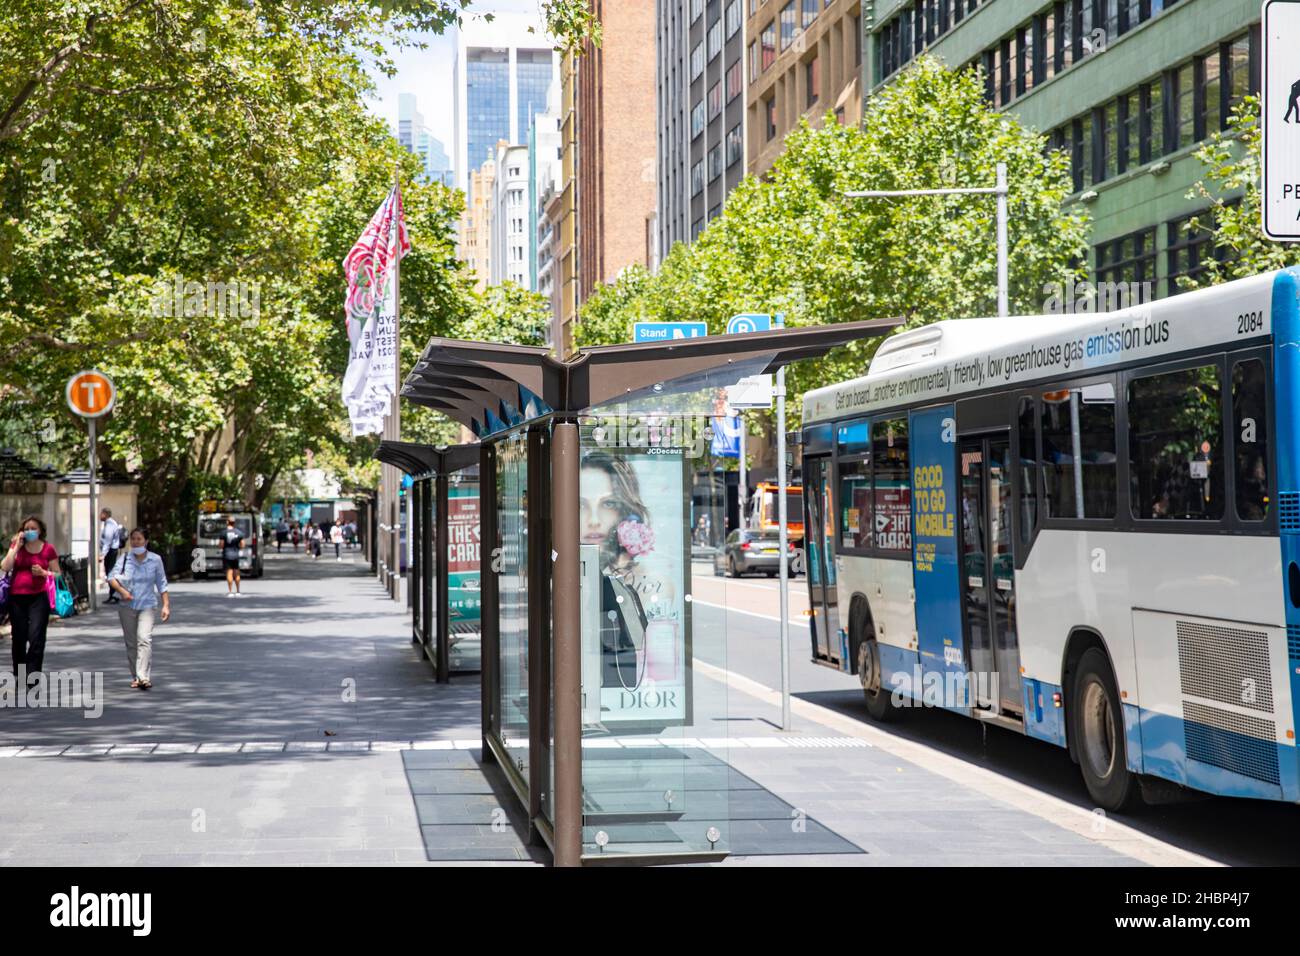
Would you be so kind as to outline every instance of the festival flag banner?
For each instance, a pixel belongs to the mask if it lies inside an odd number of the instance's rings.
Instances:
[[[397,355],[396,326],[397,304],[394,277],[398,262],[411,248],[404,220],[400,193],[395,186],[373,216],[343,262],[347,284],[345,310],[350,347],[349,364],[343,380],[342,396],[352,421],[354,435],[379,433],[394,395]]]

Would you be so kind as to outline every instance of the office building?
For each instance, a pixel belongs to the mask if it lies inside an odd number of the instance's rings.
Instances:
[[[675,242],[693,240],[713,218],[720,215],[727,195],[745,176],[746,101],[745,62],[745,0],[658,0],[656,5],[657,79],[658,200],[656,253],[664,256]]]
[[[987,100],[1048,136],[1050,147],[1069,151],[1074,192],[1067,201],[1084,205],[1093,219],[1093,237],[1087,265],[1095,281],[1136,283],[1158,297],[1177,293],[1179,276],[1198,274],[1211,256],[1220,255],[1207,232],[1188,232],[1188,219],[1207,211],[1207,200],[1187,196],[1207,171],[1193,154],[1209,136],[1225,127],[1232,108],[1248,93],[1258,91],[1260,74],[1260,4],[1255,0],[981,0],[863,1],[873,12],[862,77],[869,95],[891,81],[918,54],[929,51],[952,67],[983,67]]]
[[[422,165],[422,175],[425,180],[439,182],[449,186],[453,183],[450,161],[442,142],[431,134],[418,107],[417,99],[413,94],[401,93],[398,97],[398,113],[397,136],[399,143],[407,150],[420,156]]]
[[[489,212],[490,248],[488,257],[490,282],[495,285],[507,281],[526,287],[531,287],[532,260],[535,246],[535,233],[530,227],[529,193],[530,189],[530,160],[528,146],[512,146],[500,141],[497,148]]]
[[[465,189],[470,172],[495,156],[496,143],[502,139],[511,144],[525,143],[534,116],[545,109],[547,92],[558,69],[558,55],[536,15],[499,12],[488,22],[479,15],[466,15],[464,24],[457,31],[456,59],[453,67],[455,140],[453,161],[458,185]]]
[[[460,259],[466,262],[475,275],[475,289],[483,291],[491,278],[492,262],[492,221],[491,210],[495,176],[495,160],[489,160],[471,173],[466,198],[466,207],[461,218],[457,254]]]
[[[828,117],[843,125],[859,125],[861,118],[863,8],[871,6],[871,0],[749,0],[749,16],[746,23],[746,56],[748,73],[746,153],[748,173],[764,176],[783,150],[784,136],[806,116],[814,127],[820,127]],[[941,0],[920,0],[932,6]]]

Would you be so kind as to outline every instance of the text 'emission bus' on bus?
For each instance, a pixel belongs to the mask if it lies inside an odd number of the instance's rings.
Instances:
[[[1300,763],[1295,744],[1300,674],[1300,268],[1266,274],[1112,313],[946,321],[896,335],[882,343],[865,377],[806,394],[803,427],[806,551],[813,659],[860,676],[872,717],[885,720],[912,704],[941,706],[1068,748],[1097,804],[1110,810],[1176,793],[1170,783],[1215,794],[1300,801]]]

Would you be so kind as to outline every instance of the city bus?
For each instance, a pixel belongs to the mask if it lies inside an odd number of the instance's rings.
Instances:
[[[938,706],[1069,749],[1097,806],[1110,810],[1179,798],[1189,791],[1297,802],[1300,789],[1295,733],[1300,695],[1300,385],[1300,269],[1287,269],[1112,312],[940,321],[884,340],[863,377],[806,393],[801,431],[812,659],[859,677],[871,718],[889,721],[910,706]]]

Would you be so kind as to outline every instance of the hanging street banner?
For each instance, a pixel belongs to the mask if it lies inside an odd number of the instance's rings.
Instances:
[[[1296,47],[1300,42],[1300,3],[1295,0],[1268,0],[1263,4],[1262,25],[1264,53],[1262,77],[1262,182],[1261,205],[1262,229],[1267,238],[1282,241],[1300,241],[1300,58],[1296,54]]]
[[[345,309],[350,352],[342,389],[343,400],[349,411],[354,435],[380,434],[394,396],[398,345],[396,338],[397,292],[394,280],[399,261],[411,248],[405,225],[400,193],[395,186],[372,217],[361,236],[343,261],[347,285]]]

